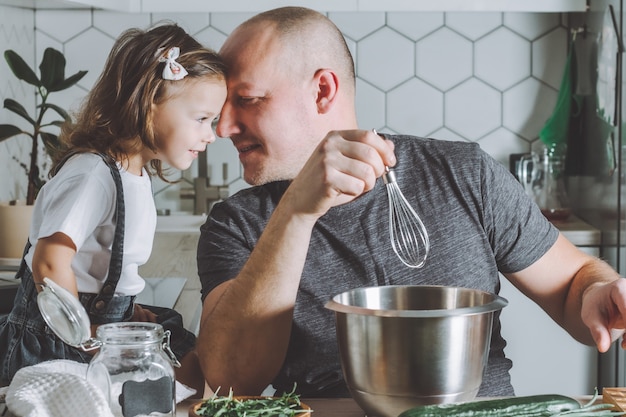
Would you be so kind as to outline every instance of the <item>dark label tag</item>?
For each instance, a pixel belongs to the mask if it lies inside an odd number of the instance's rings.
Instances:
[[[122,386],[122,392],[118,399],[122,409],[122,413],[124,417],[133,417],[139,415],[148,415],[155,412],[164,414],[172,412],[174,389],[173,391],[172,380],[167,377],[163,377],[157,380],[146,380],[141,382],[131,381],[124,382]]]

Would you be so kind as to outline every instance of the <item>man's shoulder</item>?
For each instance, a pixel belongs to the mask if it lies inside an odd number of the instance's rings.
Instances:
[[[458,150],[461,151],[469,151],[480,148],[478,144],[474,142],[463,141],[459,140],[450,140],[437,138],[414,136],[416,135],[407,135],[398,134],[394,135],[389,135],[386,137],[393,141],[396,147],[405,148],[421,148],[425,150],[442,151]]]
[[[218,203],[214,207],[219,211],[231,213],[237,213],[237,216],[245,215],[245,213],[250,213],[257,216],[263,213],[270,213],[276,206],[289,185],[289,181],[275,181],[267,184],[245,188],[238,191],[223,201]]]
[[[398,158],[413,163],[427,163],[432,166],[437,165],[448,166],[452,165],[456,166],[475,165],[480,161],[487,156],[477,143],[464,141],[456,141],[407,135],[392,135],[387,137],[395,143],[395,151]]]

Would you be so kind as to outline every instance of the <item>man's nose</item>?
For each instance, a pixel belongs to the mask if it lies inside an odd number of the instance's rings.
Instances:
[[[223,107],[218,121],[216,127],[216,132],[218,136],[223,138],[227,138],[236,133],[238,133],[238,129],[236,121],[236,115],[233,107],[227,101]]]

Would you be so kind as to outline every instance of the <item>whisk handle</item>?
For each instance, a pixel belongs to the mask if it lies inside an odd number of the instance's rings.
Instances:
[[[384,184],[387,184],[396,183],[396,177],[395,172],[388,167],[386,165],[385,169],[385,173],[381,176],[383,177]]]

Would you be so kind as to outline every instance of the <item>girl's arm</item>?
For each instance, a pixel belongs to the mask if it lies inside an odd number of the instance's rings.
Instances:
[[[39,239],[35,247],[32,262],[32,269],[34,280],[36,284],[41,284],[45,276],[52,280],[78,297],[77,285],[75,276],[71,266],[72,261],[76,253],[76,248],[73,242],[68,236],[60,232],[58,232],[48,237]],[[40,285],[36,285],[37,291],[41,291]]]

